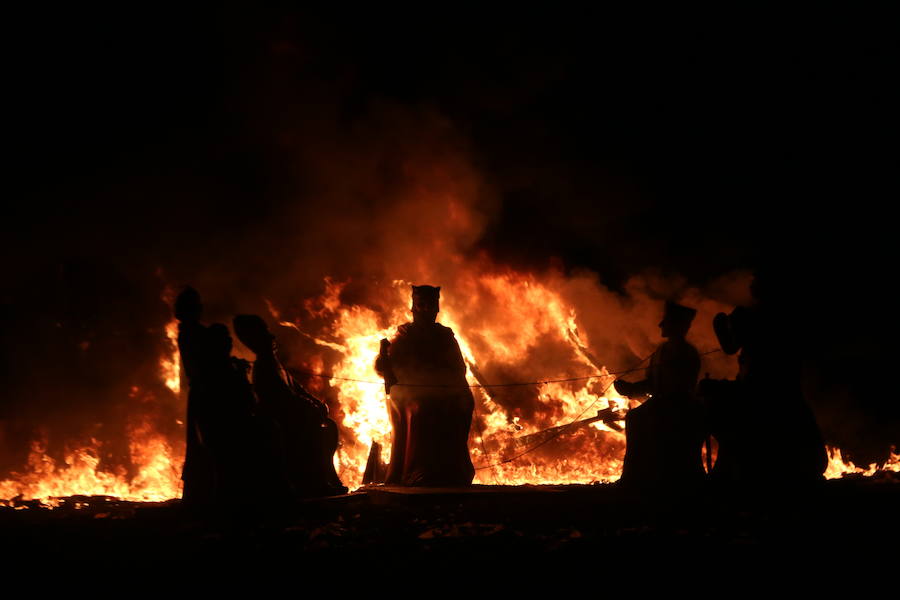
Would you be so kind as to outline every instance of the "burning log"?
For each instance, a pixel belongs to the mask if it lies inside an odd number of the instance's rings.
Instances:
[[[599,410],[596,416],[564,425],[550,428],[534,433],[515,438],[514,443],[516,447],[528,447],[539,444],[566,433],[570,433],[596,422],[601,421],[610,428],[618,431],[622,431],[622,427],[616,422],[623,419],[622,414],[610,407],[605,409]]]

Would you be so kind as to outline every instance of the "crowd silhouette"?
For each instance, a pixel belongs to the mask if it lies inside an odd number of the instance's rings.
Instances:
[[[739,355],[740,372],[735,380],[698,380],[702,357],[686,338],[697,311],[669,300],[659,325],[664,340],[650,358],[645,377],[637,381],[615,380],[616,392],[641,403],[626,414],[626,452],[620,486],[643,493],[665,490],[697,490],[706,485],[745,486],[760,478],[759,465],[777,465],[764,476],[784,484],[802,485],[821,480],[827,463],[823,439],[800,388],[800,363],[783,340],[792,314],[778,296],[779,284],[770,273],[759,271],[751,288],[755,304],[716,315],[713,324],[722,352]],[[261,316],[237,315],[231,325],[236,336],[255,356],[253,363],[232,357],[232,338],[225,324],[203,325],[201,296],[189,286],[176,299],[174,311],[179,323],[178,344],[188,384],[187,431],[183,502],[198,507],[240,505],[247,497],[284,500],[344,494],[348,491],[332,466],[338,443],[338,431],[326,404],[298,384],[280,361],[276,340]],[[392,430],[392,459],[383,481],[389,485],[447,487],[470,486],[475,472],[467,446],[475,401],[466,380],[466,366],[452,330],[436,322],[440,304],[440,287],[412,286],[412,322],[400,326],[394,340],[383,340],[374,368],[384,381]],[[757,418],[763,399],[775,417],[760,428]],[[712,439],[717,442],[718,454],[714,467],[708,457]],[[701,451],[705,441],[710,468],[704,470]]]
[[[293,380],[278,358],[276,341],[261,318],[254,315],[238,315],[233,322],[234,333],[257,357],[252,363],[231,356],[232,340],[227,326],[218,323],[207,326],[201,323],[202,309],[199,293],[187,287],[175,301],[175,315],[179,322],[178,345],[188,383],[187,430],[186,456],[183,471],[183,501],[190,507],[235,507],[254,501],[284,500],[342,494],[348,491],[341,483],[333,467],[332,458],[337,446],[337,426],[329,417],[327,406]]]

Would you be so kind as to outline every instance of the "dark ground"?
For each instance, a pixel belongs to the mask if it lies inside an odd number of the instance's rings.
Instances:
[[[900,482],[895,474],[883,473],[871,478],[853,477],[825,482],[819,488],[802,492],[760,487],[752,495],[711,491],[692,498],[643,500],[613,485],[523,486],[474,486],[471,490],[375,488],[340,497],[305,502],[279,515],[273,506],[243,513],[251,518],[201,518],[187,513],[177,500],[164,503],[133,503],[98,497],[67,497],[59,508],[48,510],[29,502],[30,509],[0,508],[0,525],[8,558],[68,565],[82,561],[106,565],[166,562],[218,565],[303,565],[310,569],[373,568],[376,572],[399,565],[410,574],[422,569],[459,567],[462,571],[534,566],[560,568],[559,576],[584,582],[579,569],[588,566],[600,579],[613,578],[645,564],[688,565],[694,575],[725,567],[739,570],[763,562],[772,570],[795,564],[797,569],[877,569],[895,557],[900,529],[896,514],[900,498]]]

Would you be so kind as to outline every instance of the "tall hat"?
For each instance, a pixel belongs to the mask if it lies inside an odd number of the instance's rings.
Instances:
[[[664,319],[676,323],[689,326],[693,320],[696,314],[696,310],[676,303],[672,301],[666,301],[665,308]]]
[[[440,286],[432,286],[424,285],[420,286],[412,285],[412,301],[414,305],[419,301],[424,301],[429,303],[433,303],[435,307],[439,307],[440,293]]]

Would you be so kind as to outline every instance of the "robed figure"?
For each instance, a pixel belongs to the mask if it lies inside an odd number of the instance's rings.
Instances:
[[[219,505],[239,505],[246,501],[248,489],[255,491],[257,487],[255,467],[253,459],[258,452],[253,439],[255,428],[253,412],[255,401],[248,377],[249,362],[231,356],[233,345],[229,330],[224,324],[216,323],[207,328],[207,358],[210,377],[209,387],[212,403],[206,408],[200,423],[203,445],[212,458],[215,475],[215,499]]]
[[[813,413],[805,401],[802,387],[801,364],[795,335],[799,315],[791,308],[789,290],[792,282],[774,269],[757,270],[750,290],[755,302],[751,307],[738,307],[731,314],[719,313],[712,323],[722,349],[728,355],[740,351],[738,380],[702,380],[701,389],[709,408],[710,428],[720,445],[713,475],[717,481],[728,483],[748,483],[758,479],[764,470],[766,479],[802,484],[821,480],[828,463],[822,436]]]
[[[389,342],[384,339],[374,368],[384,378],[388,399],[388,410],[393,431],[391,457],[386,480],[388,484],[416,486],[455,486],[472,484],[474,471],[467,445],[474,406],[474,401],[466,379],[466,365],[452,330],[436,322],[439,307],[440,287],[412,286],[412,306],[413,322],[401,325],[395,338]]]
[[[260,464],[260,468],[271,475],[263,476],[273,482],[278,468],[282,469],[295,494],[304,497],[339,495],[349,491],[342,484],[334,468],[333,459],[338,443],[337,425],[329,416],[328,406],[309,392],[292,377],[279,358],[276,340],[263,319],[255,315],[238,315],[232,320],[236,336],[257,356],[252,365],[252,388],[257,399],[256,414],[262,427],[264,442],[260,446],[270,454],[279,454],[277,464],[270,459]]]
[[[636,382],[616,381],[614,385],[619,394],[629,397],[647,396],[648,400],[626,414],[626,452],[621,480],[626,486],[684,488],[701,483],[705,476],[702,465],[701,452],[704,436],[701,411],[694,393],[700,368],[699,352],[684,338],[697,311],[672,302],[667,302],[663,319],[659,326],[665,340],[651,357],[646,379]]]
[[[178,322],[178,346],[188,385],[185,461],[182,474],[184,503],[195,508],[207,508],[215,504],[220,506],[240,504],[246,495],[246,487],[253,488],[254,472],[248,459],[255,451],[253,442],[247,443],[253,428],[253,409],[254,399],[247,376],[249,364],[231,356],[232,342],[227,326],[218,323],[207,326],[200,322],[203,307],[198,292],[187,286],[175,300],[174,312]]]
[[[187,287],[177,297],[174,306],[175,317],[179,321],[177,342],[188,385],[185,462],[182,470],[183,490],[183,501],[190,506],[208,505],[215,500],[215,467],[213,453],[204,442],[203,435],[216,399],[214,368],[210,357],[210,336],[208,327],[200,322],[203,308],[199,293],[191,287]]]

